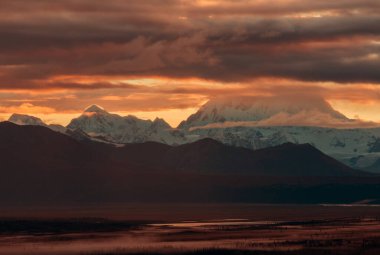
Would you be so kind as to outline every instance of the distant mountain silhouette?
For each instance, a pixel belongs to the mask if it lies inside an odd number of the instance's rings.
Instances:
[[[289,143],[274,147],[254,151],[247,149],[225,145],[212,139],[207,138],[195,142],[171,148],[163,157],[166,164],[171,168],[182,171],[193,171],[223,173],[242,173],[258,175],[293,176],[331,176],[354,175],[360,175],[362,172],[354,170],[326,155],[308,144],[302,144],[300,145]]]
[[[178,146],[171,146],[155,142],[149,142],[137,144],[127,144],[123,148],[108,144],[95,142],[89,139],[75,139],[71,136],[59,133],[42,126],[21,126],[8,122],[1,122],[0,127],[0,202],[7,204],[25,204],[98,203],[154,201],[196,201],[275,202],[329,202],[335,196],[321,196],[314,194],[311,200],[305,192],[297,195],[289,194],[288,185],[292,186],[291,191],[329,184],[333,194],[335,185],[339,187],[357,187],[364,183],[372,184],[353,194],[346,191],[339,194],[338,201],[355,201],[373,197],[369,197],[380,182],[376,177],[350,168],[327,156],[308,144],[298,145],[288,143],[280,146],[255,151],[226,145],[211,139],[204,139],[196,142]]]

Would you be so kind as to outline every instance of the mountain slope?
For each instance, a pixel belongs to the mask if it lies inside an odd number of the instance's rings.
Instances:
[[[107,147],[97,143],[82,143],[68,136],[51,130],[42,126],[21,126],[8,122],[0,122],[0,144],[2,165],[3,169],[15,169],[19,170],[28,169],[72,169],[84,166],[93,166],[104,160],[103,154],[107,153]],[[95,160],[91,159],[96,156],[99,157]],[[101,151],[100,155],[96,151]],[[103,149],[97,149],[98,147]]]
[[[376,176],[370,176],[353,170],[324,155],[309,145],[296,145],[290,144],[256,151],[224,145],[211,139],[206,139],[180,146],[171,146],[154,142],[131,144],[121,147],[85,140],[80,141],[41,126],[21,126],[8,122],[1,122],[0,127],[0,160],[2,164],[0,171],[0,200],[1,204],[38,205],[87,204],[137,202],[147,201],[174,202],[198,202],[203,201],[228,202],[307,202],[310,195],[313,202],[344,201],[353,201],[376,196],[377,187],[380,183]],[[325,192],[336,192],[335,187],[351,191],[332,196],[324,196]],[[366,185],[363,189],[357,190],[359,184]],[[273,195],[280,191],[281,195],[273,199]],[[323,187],[329,183],[328,190]]]
[[[302,144],[298,145],[289,143],[274,147],[253,151],[243,148],[225,145],[212,139],[207,138],[196,142],[175,147],[168,150],[164,157],[166,164],[180,171],[192,171],[226,173],[241,173],[257,175],[292,176],[337,176],[360,175],[361,173],[348,167],[347,166],[324,154],[308,144]]]
[[[364,129],[340,129],[316,127],[284,126],[272,127],[238,127],[216,128],[205,128],[193,130],[187,133],[190,136],[199,138],[208,137],[230,145],[243,147],[253,149],[259,149],[276,146],[289,142],[298,144],[309,143],[324,153],[350,165],[353,167],[363,169],[371,165],[376,159],[380,158],[380,153],[376,152],[376,142],[380,136],[380,128]]]
[[[322,153],[310,145],[285,144],[275,147],[253,151],[248,149],[226,145],[211,139],[204,139],[191,143],[178,146],[171,146],[154,142],[150,142],[134,144],[129,144],[123,147],[118,147],[86,140],[82,141],[76,140],[70,137],[39,126],[20,126],[7,122],[1,122],[0,126],[1,160],[6,162],[2,165],[6,168],[24,167],[33,168],[33,166],[46,168],[74,168],[81,167],[86,168],[106,166],[110,168],[136,169],[140,171],[159,169],[170,171],[181,171],[211,173],[246,173],[254,175],[292,175],[335,176],[356,174],[360,175],[360,171],[355,171]],[[25,160],[16,160],[21,157]]]

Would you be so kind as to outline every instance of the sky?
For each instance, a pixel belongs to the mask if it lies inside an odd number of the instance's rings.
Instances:
[[[310,95],[321,96],[336,109],[350,118],[380,122],[380,0],[275,0],[271,1],[257,0],[192,0],[107,0],[0,0],[0,119],[6,119],[11,113],[21,113],[37,116],[49,123],[66,124],[91,104],[97,104],[109,111],[124,115],[132,114],[142,118],[164,117],[173,127],[193,113],[203,104],[213,97],[230,95],[277,96],[300,98]]]

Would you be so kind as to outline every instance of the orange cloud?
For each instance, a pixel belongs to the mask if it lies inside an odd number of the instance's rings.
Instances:
[[[48,121],[66,123],[71,115],[78,114],[88,105],[98,103],[113,112],[123,112],[151,118],[155,115],[173,117],[172,123],[178,122],[210,98],[226,95],[265,96],[275,95],[295,99],[310,95],[319,95],[333,104],[335,108],[349,116],[358,116],[362,119],[379,120],[373,109],[380,105],[380,14],[380,4],[375,0],[306,1],[302,0],[246,1],[210,0],[182,1],[162,0],[159,4],[152,0],[108,1],[92,0],[70,1],[35,1],[13,0],[2,2],[0,10],[0,37],[8,39],[0,41],[0,94],[2,115],[19,112],[45,116]]]
[[[70,118],[67,116],[78,116],[86,106],[96,103],[104,107],[111,112],[119,112],[126,115],[131,114],[146,118],[163,117],[173,119],[168,121],[174,126],[186,118],[210,98],[227,95],[238,97],[242,95],[247,96],[279,96],[294,100],[310,95],[318,95],[329,101],[337,110],[352,118],[359,118],[370,121],[380,121],[378,115],[375,110],[380,103],[380,86],[373,84],[344,84],[317,82],[306,82],[286,79],[270,78],[257,79],[246,82],[227,83],[198,79],[170,79],[162,77],[129,78],[120,76],[119,79],[138,87],[138,89],[128,89],[120,88],[89,90],[76,89],[70,90],[55,90],[38,92],[31,90],[17,91],[0,91],[2,99],[1,116],[7,116],[14,112],[36,115],[51,122],[55,122],[66,125]]]
[[[48,114],[55,113],[56,111],[54,108],[41,106],[37,106],[30,103],[24,103],[18,106],[12,106],[8,107],[0,106],[0,112],[3,113],[11,113],[30,114]]]

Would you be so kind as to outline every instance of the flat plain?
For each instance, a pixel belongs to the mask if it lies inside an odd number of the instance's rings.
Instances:
[[[244,255],[263,254],[380,254],[380,207],[364,205],[252,205],[248,204],[216,205],[189,204],[185,205],[150,205],[131,205],[117,208],[112,206],[105,208],[74,208],[63,210],[56,208],[36,208],[13,213],[13,218],[7,210],[2,211],[0,225],[0,254],[86,254],[90,255],[137,254],[240,254]]]

